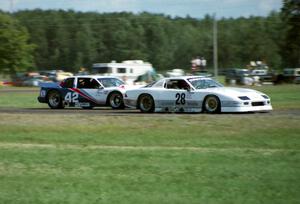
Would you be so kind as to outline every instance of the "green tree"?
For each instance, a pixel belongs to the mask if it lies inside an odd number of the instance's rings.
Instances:
[[[207,15],[202,19],[196,19],[188,16],[183,18],[174,18],[160,14],[143,13],[135,14],[126,12],[116,13],[101,13],[89,12],[85,13],[72,11],[54,10],[34,10],[30,11],[20,11],[13,14],[27,28],[30,34],[30,42],[36,44],[37,48],[34,53],[34,61],[39,69],[56,69],[61,68],[75,72],[82,66],[89,68],[95,62],[109,62],[114,59],[119,62],[123,60],[138,59],[151,62],[158,71],[175,68],[190,69],[190,60],[198,55],[207,58],[207,67],[211,69],[213,60],[213,20],[212,16]],[[264,60],[273,68],[279,68],[283,60],[283,55],[289,56],[285,50],[298,45],[289,45],[284,40],[286,27],[278,12],[272,12],[267,17],[231,18],[225,18],[218,21],[219,64],[221,68],[238,67],[244,67],[251,60]],[[283,45],[288,45],[286,49],[282,49]]]
[[[300,67],[300,1],[298,0],[284,0],[283,3],[282,14],[282,18],[287,27],[287,29],[285,35],[285,40],[283,46],[282,50],[283,49],[284,65],[290,67]]]
[[[6,14],[0,13],[0,68],[0,72],[14,76],[18,72],[25,71],[29,70],[33,68],[33,59],[32,54],[34,47],[33,45],[28,43],[29,36],[26,29],[22,26],[13,18]]]

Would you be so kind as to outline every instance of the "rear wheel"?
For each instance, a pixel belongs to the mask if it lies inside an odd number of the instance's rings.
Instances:
[[[141,112],[146,113],[150,113],[154,112],[155,106],[154,101],[151,95],[147,94],[144,94],[140,96],[138,102],[139,110],[140,108]]]
[[[48,103],[48,106],[52,109],[60,109],[64,108],[63,102],[61,96],[59,92],[55,90],[51,91],[48,95],[47,99]]]
[[[219,98],[217,96],[211,95],[212,96],[207,96],[204,101],[203,108],[204,111],[208,113],[219,113],[221,110],[221,106]]]
[[[125,108],[122,94],[119,92],[112,92],[109,96],[109,105],[114,109],[123,109]]]

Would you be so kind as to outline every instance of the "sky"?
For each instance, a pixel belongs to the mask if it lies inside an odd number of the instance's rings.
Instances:
[[[202,18],[207,14],[211,15],[215,13],[218,18],[226,17],[227,18],[231,17],[235,18],[243,16],[244,17],[249,17],[250,15],[259,16],[267,16],[272,10],[279,11],[282,6],[282,0],[0,0],[0,9],[6,11],[15,11],[27,9],[34,9],[38,8],[43,9],[61,9],[65,10],[72,9],[76,11],[88,12],[88,11],[104,13],[105,12],[120,12],[124,11],[136,13],[139,13],[144,11],[152,13],[160,13],[174,17],[178,16],[180,17],[184,17],[188,15],[195,18]]]

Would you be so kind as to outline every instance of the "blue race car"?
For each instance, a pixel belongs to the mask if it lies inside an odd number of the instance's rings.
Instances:
[[[37,100],[41,103],[48,103],[49,107],[53,109],[61,109],[66,106],[73,107],[81,107],[85,109],[91,109],[98,106],[109,106],[115,109],[124,109],[123,95],[126,90],[126,86],[123,81],[115,77],[91,76],[75,76],[73,77],[69,77],[64,80],[59,84],[55,83],[41,83],[40,86],[41,87],[40,94]]]

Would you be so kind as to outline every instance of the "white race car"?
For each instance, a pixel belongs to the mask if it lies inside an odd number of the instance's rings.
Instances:
[[[147,113],[156,112],[205,112],[209,113],[230,112],[266,112],[272,110],[270,99],[266,94],[250,89],[225,87],[219,83],[207,77],[191,76],[180,77],[164,78],[145,87],[126,91],[124,98],[125,106],[139,109],[143,112]]]

